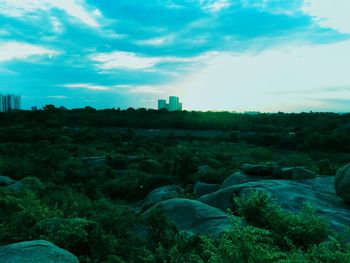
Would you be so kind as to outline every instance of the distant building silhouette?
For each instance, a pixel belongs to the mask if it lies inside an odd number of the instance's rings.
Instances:
[[[158,110],[163,109],[168,109],[168,105],[166,101],[167,100],[161,99],[159,99],[158,102]]]
[[[165,99],[159,99],[158,102],[158,110],[165,109],[169,110],[170,111],[181,111],[182,109],[182,104],[179,99],[179,97],[174,96],[170,96],[169,99],[169,103],[167,103]]]
[[[21,96],[17,95],[4,95],[0,94],[0,111],[3,112],[8,112],[14,110],[20,110],[21,108]]]

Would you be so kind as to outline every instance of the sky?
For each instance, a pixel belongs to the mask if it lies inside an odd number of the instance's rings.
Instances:
[[[179,96],[186,110],[286,112],[321,111],[350,112],[350,0],[144,0],[0,0],[0,94],[21,94],[23,108],[28,109],[34,105],[40,107],[46,104],[76,108],[87,106],[98,108],[157,108],[157,98],[166,98],[171,95]]]

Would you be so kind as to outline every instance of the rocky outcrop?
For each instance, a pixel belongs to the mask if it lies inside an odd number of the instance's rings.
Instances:
[[[207,204],[218,208],[224,211],[228,208],[234,210],[233,196],[238,196],[253,190],[265,191],[269,193],[275,201],[288,211],[296,212],[302,208],[304,203],[310,203],[315,209],[318,214],[329,220],[335,230],[339,230],[350,225],[350,207],[348,206],[336,195],[334,187],[334,177],[318,177],[313,179],[299,180],[262,180],[244,183],[221,189],[219,191],[206,195],[202,196],[199,200]]]
[[[194,186],[194,190],[193,192],[195,196],[200,197],[202,196],[216,191],[219,190],[220,186],[219,184],[210,184],[202,182],[197,182]]]
[[[335,177],[335,188],[336,192],[346,203],[350,204],[350,164],[348,164],[338,169],[338,170]]]
[[[164,212],[169,219],[174,222],[178,229],[189,232],[193,234],[203,234],[211,236],[217,236],[227,229],[231,227],[232,223],[228,215],[222,211],[216,208],[195,200],[186,199],[182,198],[175,198],[160,203],[146,211],[145,214],[146,217],[151,213],[152,209],[156,209],[160,207]]]
[[[0,247],[0,262],[3,263],[79,263],[77,257],[65,250],[58,247],[51,243],[47,241],[41,240],[35,240],[33,241],[27,241],[8,245]]]
[[[180,197],[184,190],[180,187],[176,185],[172,185],[170,186],[163,186],[155,189],[148,194],[142,205],[141,210],[142,211],[144,211],[150,207],[160,202],[170,199]]]

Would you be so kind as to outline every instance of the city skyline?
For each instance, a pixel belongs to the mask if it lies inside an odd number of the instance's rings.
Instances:
[[[164,99],[158,99],[158,110],[165,109],[166,109],[169,111],[179,111],[183,110],[183,106],[181,102],[180,101],[179,97],[175,96],[169,96],[169,103]]]
[[[21,94],[23,100],[22,109],[29,109],[34,105],[40,107],[47,104],[61,105],[69,109],[90,106],[98,109],[117,107],[124,109],[131,107],[157,108],[157,99],[175,94],[181,98],[187,110],[286,112],[321,111],[348,112],[350,107],[350,76],[347,71],[350,66],[350,25],[348,15],[350,1],[338,0],[335,5],[333,0],[294,0],[290,1],[274,0],[161,0],[150,1],[140,0],[101,1],[93,0],[69,0],[65,1],[25,0],[20,1],[0,0],[0,20],[3,25],[0,30],[0,93]]]

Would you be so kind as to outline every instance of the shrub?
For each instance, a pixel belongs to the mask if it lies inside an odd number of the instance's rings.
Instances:
[[[284,211],[279,205],[274,202],[266,192],[254,191],[235,198],[234,201],[237,206],[238,214],[246,219],[246,221],[258,227],[268,229],[276,236],[276,240],[280,243],[279,245],[284,248],[291,248],[295,246],[302,249],[307,249],[313,245],[317,245],[326,240],[327,236],[331,234],[329,226],[327,222],[316,215],[314,210],[308,205],[307,205],[299,212],[295,214]]]

